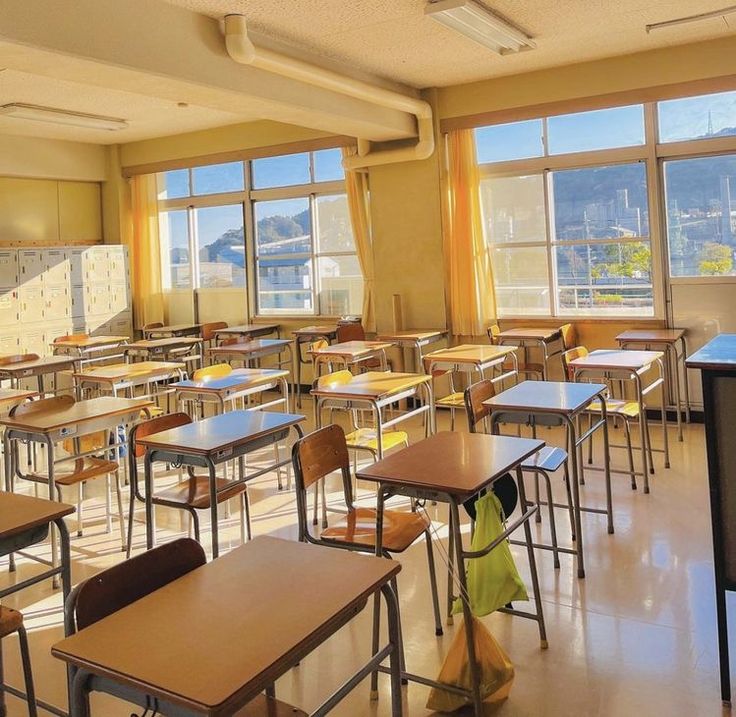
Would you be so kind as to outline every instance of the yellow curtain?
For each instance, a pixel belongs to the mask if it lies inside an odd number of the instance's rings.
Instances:
[[[357,254],[364,281],[364,287],[362,313],[362,323],[365,329],[370,332],[375,331],[374,284],[374,268],[369,200],[368,177],[367,172],[345,171],[345,180],[348,205]],[[343,157],[354,155],[356,148],[343,147]]]
[[[134,326],[139,329],[151,322],[164,322],[164,303],[162,289],[157,187],[156,174],[134,176],[131,181],[131,199],[132,235],[129,245],[129,250],[133,298]]]
[[[447,136],[448,170],[444,235],[451,326],[453,335],[478,336],[483,334],[489,321],[495,317],[496,305],[491,263],[484,239],[480,199],[479,176],[473,130],[463,130],[451,131]]]

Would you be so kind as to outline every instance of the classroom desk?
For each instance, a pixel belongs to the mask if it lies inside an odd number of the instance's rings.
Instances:
[[[172,352],[188,348],[190,349],[190,353],[196,349],[201,351],[202,339],[190,337],[178,337],[174,336],[155,339],[146,339],[130,343],[125,346],[125,353],[128,358],[141,358],[144,360],[170,360],[170,356]],[[188,357],[177,355],[177,358],[185,359]]]
[[[645,330],[628,330],[617,335],[616,339],[620,347],[625,349],[631,347],[649,350],[653,347],[660,349],[665,353],[666,359],[664,363],[666,383],[671,403],[675,408],[677,415],[678,437],[679,441],[683,441],[682,425],[682,407],[680,381],[683,381],[686,422],[690,423],[690,405],[686,363],[687,357],[687,350],[684,329],[647,329]],[[671,371],[674,367],[674,377]],[[681,348],[678,352],[678,343]]]
[[[299,438],[304,434],[299,424],[305,420],[305,416],[262,411],[232,411],[168,430],[138,438],[137,443],[146,449],[144,462],[145,474],[146,520],[147,548],[152,548],[155,528],[153,521],[153,505],[150,498],[153,494],[153,482],[152,463],[157,462],[186,466],[207,468],[210,484],[210,507],[213,559],[219,556],[216,471],[216,465],[239,458],[239,474],[238,483],[245,482],[278,468],[290,464],[290,459],[277,462],[246,476],[243,457],[248,453],[286,438],[293,427]]]
[[[549,345],[555,342],[561,341],[561,330],[558,328],[514,328],[500,332],[494,338],[498,345],[513,344],[521,347],[526,351],[526,346],[535,346],[541,349],[543,359],[542,363],[543,369],[543,380],[546,380],[548,376],[549,359],[562,353],[559,351],[549,354]]]
[[[643,477],[644,481],[644,492],[649,494],[649,472],[655,470],[648,463],[648,450],[664,453],[665,468],[670,468],[665,391],[661,390],[661,422],[663,433],[663,449],[650,448],[647,442],[647,422],[645,396],[659,386],[664,386],[664,378],[663,353],[659,351],[646,351],[603,349],[593,351],[586,356],[570,362],[576,382],[579,378],[597,378],[624,380],[632,382],[635,388],[636,400],[640,407],[639,427]],[[659,376],[644,387],[642,379],[654,365],[658,368]]]
[[[9,379],[13,388],[18,388],[20,380],[35,377],[37,381],[38,393],[43,397],[45,393],[44,386],[44,377],[50,374],[55,375],[62,371],[75,369],[77,359],[67,356],[50,356],[33,360],[3,365],[0,369],[0,379]]]
[[[144,338],[152,339],[157,338],[182,337],[193,336],[197,337],[201,335],[201,328],[203,324],[199,323],[182,323],[180,324],[168,325],[157,328],[144,331]]]
[[[403,349],[410,349],[414,351],[415,366],[414,370],[419,373],[423,371],[422,364],[422,349],[426,346],[440,341],[448,335],[448,330],[408,330],[389,333],[385,333],[378,336],[377,340],[391,343]]]
[[[383,594],[389,613],[389,642],[311,714],[324,716],[388,656],[391,664],[392,716],[402,715],[399,657],[400,641],[397,600],[390,584],[402,567],[395,561],[262,536],[189,573],[51,647],[54,656],[75,667],[71,716],[88,715],[90,691],[119,692],[142,707],[155,700],[158,714],[180,717],[199,715],[226,717],[239,714],[242,707],[265,691],[273,694],[273,683],[359,614],[373,595]]]
[[[214,331],[216,342],[223,338],[240,337],[244,340],[249,340],[274,334],[279,338],[280,328],[280,324],[246,324],[242,325],[231,326]]]
[[[38,395],[37,392],[29,390],[5,388],[0,387],[0,416],[5,416],[15,406],[27,400],[34,398]]]
[[[385,500],[395,495],[445,502],[450,506],[449,549],[450,559],[455,552],[467,641],[468,658],[472,689],[464,693],[471,697],[476,717],[484,714],[480,691],[480,676],[475,648],[472,612],[468,603],[465,560],[481,557],[491,551],[523,524],[534,594],[535,613],[506,608],[500,611],[537,621],[542,648],[547,646],[546,633],[531,532],[529,522],[539,508],[535,505],[527,506],[520,464],[543,447],[544,441],[522,438],[453,432],[439,432],[357,472],[357,478],[378,484],[376,555],[380,555]],[[493,482],[510,471],[515,471],[522,514],[518,519],[508,522],[506,530],[481,551],[473,552],[463,548],[459,509],[462,502],[491,486]],[[431,686],[442,686],[426,678],[404,673],[403,678]],[[452,587],[451,579],[448,583],[448,594]]]
[[[236,369],[227,377],[199,380],[184,380],[171,384],[170,388],[175,390],[177,401],[181,403],[191,400],[201,403],[212,403],[216,405],[219,413],[224,413],[226,403],[275,388],[281,390],[281,397],[254,407],[258,409],[279,405],[283,405],[284,410],[289,411],[288,371],[283,369],[247,369]]]
[[[302,352],[302,345],[306,343],[310,343],[319,339],[324,339],[328,344],[336,340],[337,334],[337,325],[309,325],[311,326],[302,327],[292,332],[295,341],[294,372],[294,393],[296,397],[297,407],[301,408],[301,366],[305,363],[311,363],[311,359],[304,359]]]
[[[501,382],[502,386],[506,378],[518,378],[518,362],[516,354],[517,346],[477,345],[465,344],[434,351],[424,356],[424,365],[426,373],[430,375],[436,370],[446,370],[455,372],[464,371],[468,376],[468,383],[472,382],[472,375],[474,371],[479,373],[481,379],[485,378],[485,373],[488,369],[503,365],[507,358],[511,359],[513,368],[509,371],[503,372],[498,376],[491,379],[494,383]]]
[[[347,408],[368,407],[374,414],[379,459],[383,456],[382,435],[384,430],[417,415],[428,413],[429,417],[427,424],[430,434],[435,432],[434,402],[431,377],[425,374],[399,373],[387,371],[372,371],[354,376],[349,382],[323,385],[310,390],[316,401],[316,427],[320,428],[322,424],[321,415],[323,405],[328,402],[344,404]],[[420,397],[419,407],[403,412],[386,422],[383,418],[383,408],[400,401],[415,396]]]
[[[291,367],[293,363],[292,352],[292,341],[284,339],[253,339],[253,340],[222,346],[218,346],[207,349],[207,354],[212,360],[233,361],[242,361],[244,365],[251,367],[260,362],[261,358],[269,356],[277,356],[276,363],[277,368]],[[281,354],[287,350],[289,355],[286,359],[282,359]]]
[[[537,416],[550,416],[558,419],[566,425],[571,466],[571,475],[576,541],[577,573],[579,578],[585,577],[581,512],[605,513],[608,519],[608,533],[614,533],[610,476],[609,443],[606,409],[607,387],[603,384],[538,381],[524,381],[483,402],[491,410],[491,428],[495,432],[504,414],[513,414],[515,419],[527,419],[531,424]],[[605,479],[606,487],[606,509],[591,508],[580,506],[579,479],[582,469],[579,460],[579,448],[586,439],[592,440],[592,435],[599,429],[603,430]],[[596,400],[601,405],[601,418],[581,435],[577,436],[577,419]]]
[[[388,370],[388,365],[385,350],[394,345],[390,342],[378,341],[348,341],[332,344],[323,348],[310,351],[313,363],[315,380],[320,374],[320,366],[324,363],[332,364],[336,363],[341,364],[347,368],[363,363],[371,359],[379,359],[382,371]]]
[[[122,347],[130,338],[126,336],[85,336],[76,338],[71,337],[56,341],[50,345],[54,355],[67,355],[77,357],[79,366],[86,364],[115,357],[124,357]],[[112,353],[113,349],[121,349],[120,353]]]
[[[147,386],[176,377],[183,379],[185,366],[178,362],[145,361],[134,363],[122,363],[87,369],[75,372],[72,375],[80,391],[87,389],[96,389],[100,391],[106,391],[115,397],[120,392],[129,392],[131,399],[134,388],[141,386]]]

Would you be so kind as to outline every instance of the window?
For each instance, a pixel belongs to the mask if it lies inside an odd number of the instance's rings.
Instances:
[[[337,149],[253,161],[254,191],[254,212],[258,311],[262,314],[287,314],[292,313],[334,315],[359,314],[362,308],[363,281],[357,257],[344,187],[341,151]]]
[[[478,164],[543,156],[544,151],[543,138],[543,125],[542,120],[531,120],[479,128],[475,132]]]
[[[697,140],[736,135],[736,91],[664,101],[658,103],[659,140],[664,143],[676,141]]]
[[[675,277],[714,276],[736,276],[734,262],[736,247],[736,226],[734,214],[734,203],[736,199],[736,154],[664,161],[664,170],[670,273]]]
[[[643,105],[620,107],[556,116],[547,119],[547,128],[549,151],[550,155],[599,150],[639,145],[643,145],[645,140]]]
[[[183,210],[159,212],[163,278],[162,278],[163,289],[188,289],[192,287],[190,263],[190,250],[187,212]]]

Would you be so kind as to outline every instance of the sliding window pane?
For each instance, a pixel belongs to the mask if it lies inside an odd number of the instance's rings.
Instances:
[[[653,314],[653,295],[651,273],[651,249],[648,241],[592,244],[575,244],[556,247],[558,310],[560,314],[630,315],[648,316]]]
[[[736,276],[736,223],[734,219],[734,203],[736,199],[736,155],[732,155],[668,161],[664,163],[665,193],[667,212],[667,231],[669,246],[670,270],[671,276]]]
[[[542,128],[542,119],[524,121],[483,127],[475,130],[477,160],[479,164],[538,157],[543,155]]]
[[[196,209],[195,218],[197,229],[199,269],[199,287],[205,288],[245,287],[245,250],[243,210],[243,204],[235,204]]]
[[[559,154],[644,145],[645,139],[643,105],[625,106],[579,113],[555,116],[548,118],[548,154]]]
[[[310,257],[285,257],[273,258],[269,257],[258,260],[258,304],[260,313],[313,313],[312,272],[312,263]]]
[[[342,152],[340,148],[317,151],[313,153],[314,169],[314,178],[316,182],[336,181],[340,181],[344,179],[344,172],[342,164]]]
[[[323,256],[318,259],[319,287],[319,309],[321,315],[336,316],[358,315],[362,312],[363,294],[363,279],[357,256]]]
[[[486,242],[493,244],[501,244],[525,242],[546,242],[546,230],[544,200],[544,180],[542,174],[512,177],[497,177],[481,180],[481,197]]]
[[[164,211],[159,213],[160,238],[162,263],[162,281],[164,289],[190,289],[192,285],[191,263],[187,210],[178,210],[176,211]]]
[[[310,183],[309,153],[296,154],[257,159],[252,162],[253,176],[253,185],[255,189],[279,187]]]
[[[493,271],[496,290],[496,300],[499,314],[503,316],[516,315],[548,315],[550,311],[549,282],[547,258],[547,249],[543,247],[497,247],[492,250]]]
[[[726,92],[714,94],[658,102],[659,132],[660,143],[736,135],[736,92]]]
[[[266,255],[300,253],[310,253],[312,248],[311,223],[309,201],[306,197],[298,199],[255,202],[254,207],[256,226],[256,238],[257,252],[259,256]]]
[[[159,192],[158,199],[170,199],[190,196],[189,177],[189,169],[182,169],[180,170],[173,170],[159,174]]]
[[[355,252],[355,246],[346,195],[317,196],[316,202],[318,249],[318,253],[347,252]]]
[[[229,192],[244,191],[243,166],[242,161],[222,164],[197,167],[192,169],[193,189],[193,194],[202,195]]]
[[[557,171],[551,173],[552,202],[554,214],[554,228],[556,240],[582,240],[649,236],[646,171],[644,163],[635,163],[582,169]]]

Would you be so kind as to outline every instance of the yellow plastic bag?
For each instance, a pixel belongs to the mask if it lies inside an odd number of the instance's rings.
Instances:
[[[486,704],[499,703],[507,698],[512,687],[514,676],[514,667],[505,652],[492,635],[477,618],[473,618],[475,652],[481,676],[481,697]],[[459,627],[438,677],[438,682],[470,690],[471,681],[467,650],[465,623]],[[452,712],[472,703],[471,698],[437,688],[433,688],[428,698],[427,709],[445,712]]]

